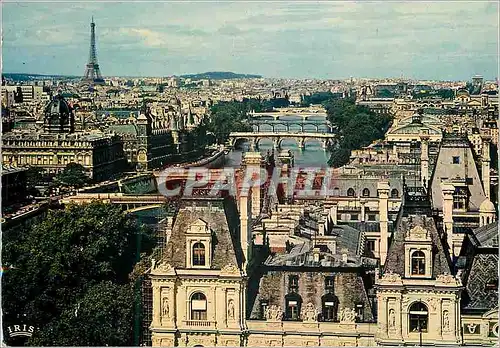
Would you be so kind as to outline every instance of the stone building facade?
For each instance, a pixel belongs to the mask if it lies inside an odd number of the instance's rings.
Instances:
[[[74,112],[62,96],[58,95],[46,105],[44,117],[44,129],[39,131],[29,130],[16,130],[6,133],[2,136],[2,164],[13,166],[32,166],[42,168],[48,175],[54,175],[60,172],[71,162],[78,163],[84,167],[91,178],[98,180],[105,180],[120,172],[124,169],[126,159],[123,152],[123,145],[120,138],[116,135],[99,132],[75,132],[74,127],[75,123]]]

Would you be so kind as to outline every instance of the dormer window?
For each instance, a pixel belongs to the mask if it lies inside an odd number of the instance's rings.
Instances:
[[[205,266],[205,247],[203,243],[199,242],[198,242],[193,245],[193,265],[196,266]]]
[[[349,188],[347,191],[347,196],[350,197],[354,197],[355,193],[354,189],[353,188]]]
[[[411,257],[411,274],[414,275],[425,275],[425,255],[422,251],[418,250],[414,252],[413,253]]]
[[[370,192],[368,188],[364,188],[366,189],[363,189],[362,194],[363,197],[368,197],[370,196]]]
[[[212,233],[206,222],[200,219],[198,219],[191,224],[186,232],[186,267],[205,268],[210,268],[212,255],[211,253],[212,249]]]

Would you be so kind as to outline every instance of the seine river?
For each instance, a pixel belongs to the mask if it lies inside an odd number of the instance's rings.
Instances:
[[[280,120],[276,121],[271,117],[263,117],[253,121],[254,132],[257,132],[257,124],[261,132],[272,132],[274,126],[274,131],[281,132],[286,132],[286,127],[285,123],[288,124],[289,132],[293,133],[301,131],[301,124],[305,132],[320,132],[318,133],[328,132],[324,117],[318,116],[310,116],[308,120],[303,122],[301,116],[287,116],[286,120]],[[291,150],[294,156],[295,164],[296,167],[326,167],[328,159],[330,158],[330,153],[322,148],[320,142],[316,140],[308,140],[305,144],[305,149],[300,149],[294,140],[284,139],[281,145],[281,150]],[[239,167],[241,162],[242,153],[250,150],[250,143],[245,141],[239,144],[237,148],[232,150],[226,158],[226,166]],[[273,144],[271,139],[261,139],[258,149],[262,154],[265,154],[273,149]],[[313,125],[308,123],[315,123]]]

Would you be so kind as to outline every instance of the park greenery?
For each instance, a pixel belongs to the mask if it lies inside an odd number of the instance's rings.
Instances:
[[[343,99],[331,99],[323,103],[326,110],[328,119],[337,129],[338,139],[335,145],[331,147],[332,152],[329,164],[334,167],[340,167],[348,163],[351,151],[371,144],[375,140],[383,138],[391,122],[391,116],[378,114],[363,106],[356,105],[355,100],[351,98]]]
[[[134,345],[134,318],[138,318],[134,310],[137,299],[137,289],[131,275],[138,260],[151,252],[155,244],[154,234],[151,229],[138,225],[135,219],[121,211],[118,207],[98,202],[83,205],[69,205],[62,209],[50,211],[44,219],[15,227],[3,233],[3,265],[2,296],[3,318],[6,326],[26,323],[35,327],[33,335],[29,338],[28,345],[45,346],[103,346]]]

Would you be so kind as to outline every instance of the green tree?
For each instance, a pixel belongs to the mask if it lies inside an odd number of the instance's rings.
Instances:
[[[89,177],[85,174],[86,170],[81,164],[75,163],[71,163],[67,164],[63,171],[56,176],[56,182],[64,186],[81,187],[85,185],[85,184],[89,182]]]
[[[337,127],[337,132],[339,139],[338,147],[332,153],[329,162],[332,166],[339,167],[348,163],[350,155],[350,151],[356,149],[369,145],[375,140],[383,138],[391,122],[391,116],[378,114],[370,110],[367,107],[355,105],[355,99],[349,98],[343,99],[331,99],[324,103],[327,113],[328,120]]]
[[[33,344],[62,345],[102,345],[131,345],[129,338],[133,326],[131,316],[125,307],[131,307],[129,276],[140,253],[150,253],[155,243],[153,231],[145,227],[138,226],[134,218],[123,213],[119,207],[98,202],[85,205],[69,205],[63,210],[50,211],[44,220],[28,225],[24,225],[3,233],[3,263],[8,266],[2,278],[2,304],[5,324],[18,324],[18,315],[26,318],[30,324],[40,329],[32,336]],[[79,306],[83,311],[83,320],[71,318]],[[103,341],[102,325],[109,325],[106,330],[110,340]],[[70,342],[67,330],[79,339]],[[112,320],[104,323],[105,318]]]

